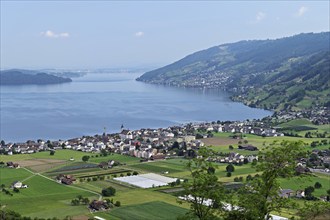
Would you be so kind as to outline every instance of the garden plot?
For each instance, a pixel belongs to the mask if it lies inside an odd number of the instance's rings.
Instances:
[[[175,182],[176,180],[176,178],[171,178],[167,177],[152,173],[146,173],[148,174],[143,174],[134,176],[130,176],[114,178],[115,180],[123,182],[136,186],[143,188],[148,188],[160,186],[164,186],[168,184],[168,183]]]

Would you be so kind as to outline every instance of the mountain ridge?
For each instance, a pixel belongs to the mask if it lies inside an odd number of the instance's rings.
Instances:
[[[57,84],[71,82],[73,81],[69,78],[66,78],[52,75],[47,73],[27,70],[22,71],[14,69],[12,70],[4,70],[0,72],[0,85],[40,85],[53,84]]]
[[[288,37],[271,40],[250,40],[224,44],[193,53],[173,63],[158,69],[148,72],[136,79],[147,83],[164,84],[173,86],[215,88],[223,89],[233,93],[233,100],[242,101],[248,105],[255,107],[261,107],[266,109],[279,110],[288,108],[293,109],[300,109],[311,108],[314,100],[306,102],[316,97],[321,98],[315,104],[322,106],[328,106],[327,97],[329,93],[329,70],[330,32],[323,32],[319,33],[304,33]],[[296,90],[306,90],[304,97],[300,100],[289,99]],[[303,65],[306,70],[307,66],[303,63],[308,63],[313,64],[308,72],[301,70]],[[256,93],[265,90],[267,94]],[[270,86],[273,86],[276,90],[269,88]],[[310,86],[316,83],[315,88]],[[285,84],[282,87],[276,84]],[[287,95],[283,98],[283,92]],[[302,101],[306,103],[298,104]]]

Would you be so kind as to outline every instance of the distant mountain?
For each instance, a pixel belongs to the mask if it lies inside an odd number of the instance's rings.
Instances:
[[[33,84],[37,85],[54,84],[64,83],[68,82],[72,82],[73,81],[69,78],[65,78],[56,76],[41,72],[37,72],[26,70],[20,71],[22,70],[5,70],[0,72],[0,84],[3,85],[22,85]]]
[[[225,44],[194,53],[172,64],[146,73],[136,80],[144,82],[177,86],[192,87],[220,88],[232,92],[234,100],[242,101],[251,106],[259,107],[278,110],[287,109],[305,109],[317,105],[323,106],[329,105],[330,63],[330,32],[325,32],[321,33],[311,33],[303,34],[272,40],[258,40],[242,41],[235,43]]]

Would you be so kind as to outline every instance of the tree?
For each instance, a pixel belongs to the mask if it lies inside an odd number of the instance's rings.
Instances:
[[[120,207],[121,205],[120,201],[116,201],[114,205],[117,207]]]
[[[298,213],[299,217],[303,220],[323,219],[328,219],[324,216],[329,216],[330,212],[330,205],[329,203],[321,202],[317,201],[319,202],[313,202],[305,203],[303,207],[299,209]]]
[[[209,167],[207,171],[209,174],[215,174],[215,168],[213,167]]]
[[[89,160],[90,156],[85,155],[82,157],[82,161],[87,162]]]
[[[322,187],[321,183],[317,182],[316,182],[314,186],[315,189],[318,189]]]
[[[110,187],[103,189],[101,193],[102,193],[103,196],[114,196],[116,192],[116,189],[110,186]]]
[[[231,164],[230,164],[226,167],[226,171],[229,172],[234,172],[235,170],[234,166]]]
[[[222,185],[218,182],[217,176],[213,173],[209,171],[210,167],[214,166],[208,159],[213,156],[216,156],[212,150],[205,148],[201,148],[198,152],[198,157],[192,159],[188,162],[187,166],[190,172],[192,179],[188,182],[184,182],[183,184],[186,200],[190,205],[190,211],[185,215],[189,218],[197,218],[202,220],[211,219],[217,219],[217,213],[220,212],[222,204],[220,200],[224,198],[224,189]],[[206,201],[208,201],[209,205],[205,205]]]
[[[313,191],[314,193],[315,188],[313,186],[309,186],[310,187],[306,187],[304,190],[306,199],[307,198],[311,198],[312,196]]]
[[[232,204],[237,205],[240,209],[227,212],[225,219],[229,219],[236,214],[239,219],[252,219],[259,220],[270,219],[270,213],[274,211],[280,211],[281,208],[286,207],[290,204],[290,200],[282,198],[279,195],[280,186],[278,180],[279,177],[290,177],[294,175],[297,161],[299,159],[305,154],[302,147],[304,143],[300,142],[290,142],[284,141],[278,146],[273,145],[272,148],[267,148],[258,154],[259,161],[257,166],[256,164],[257,171],[262,172],[262,173],[258,178],[254,178],[249,184],[239,190],[237,194],[238,199],[233,200]]]
[[[55,155],[55,151],[53,150],[51,150],[50,153],[51,156]]]
[[[231,172],[227,172],[226,176],[229,177],[233,176],[232,175],[232,173]]]
[[[137,171],[133,171],[133,175],[138,175],[138,172]]]
[[[233,150],[234,149],[232,145],[229,145],[229,150]]]
[[[78,199],[74,199],[71,201],[71,205],[76,206],[80,204],[80,201]]]
[[[87,205],[88,203],[89,205],[89,201],[90,202],[88,198],[86,197],[87,198],[82,198],[82,200],[81,200],[83,204]]]
[[[103,156],[107,156],[108,154],[107,150],[105,149],[101,149],[101,155]]]

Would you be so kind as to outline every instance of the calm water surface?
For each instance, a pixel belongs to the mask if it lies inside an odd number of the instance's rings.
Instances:
[[[119,132],[121,124],[130,129],[166,127],[189,122],[200,122],[222,120],[241,120],[257,118],[261,118],[271,114],[271,112],[247,107],[240,103],[231,102],[227,94],[221,92],[195,89],[172,88],[147,84],[133,80],[142,73],[113,73],[105,74],[92,73],[79,78],[75,78],[73,82],[68,84],[38,86],[34,85],[24,86],[1,86],[1,104],[0,111],[1,115],[0,138],[6,141],[21,141],[42,139],[49,140],[65,139],[87,135],[102,134],[105,128],[107,133]]]

